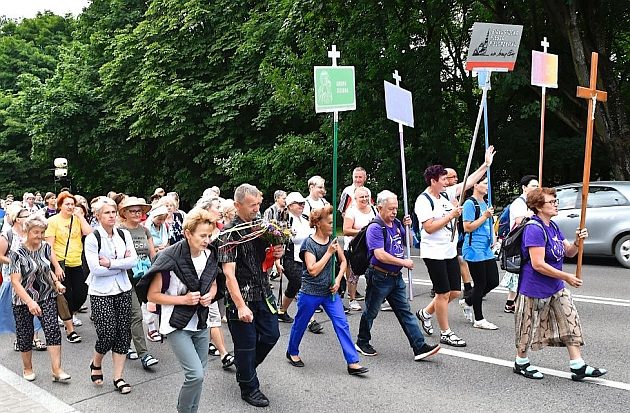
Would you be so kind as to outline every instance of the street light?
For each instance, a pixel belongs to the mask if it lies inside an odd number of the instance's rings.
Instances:
[[[68,176],[68,162],[66,158],[55,158],[53,163],[54,167],[54,174],[55,188],[57,181],[68,180],[66,181],[72,182]]]

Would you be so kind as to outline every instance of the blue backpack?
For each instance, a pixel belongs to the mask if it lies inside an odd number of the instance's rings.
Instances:
[[[510,225],[510,207],[516,200],[520,199],[524,202],[526,201],[520,196],[515,199],[503,209],[498,221],[498,229],[497,234],[498,238],[503,239],[507,237],[511,230]]]

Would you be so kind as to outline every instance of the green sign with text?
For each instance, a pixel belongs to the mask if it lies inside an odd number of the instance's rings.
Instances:
[[[354,66],[314,66],[314,73],[315,95],[315,105],[316,113],[354,110],[356,109],[355,80]]]

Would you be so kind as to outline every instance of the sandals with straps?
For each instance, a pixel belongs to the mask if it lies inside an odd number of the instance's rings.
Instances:
[[[517,374],[523,375],[525,377],[529,379],[534,379],[539,380],[545,377],[538,370],[533,367],[531,367],[530,363],[521,364],[515,363],[513,368],[513,372]]]
[[[97,385],[102,385],[103,383],[103,379],[104,377],[102,373],[102,366],[98,366],[98,367],[94,365],[93,360],[90,365],[90,367],[91,373],[90,378],[93,383]],[[92,371],[101,371],[101,374],[92,374]]]
[[[571,369],[571,374],[572,372],[571,379],[574,381],[581,381],[585,378],[595,378],[600,377],[606,374],[608,370],[591,367],[586,364],[578,369]],[[589,367],[594,370],[588,371]]]
[[[462,339],[458,337],[455,333],[451,331],[447,334],[442,334],[440,338],[440,343],[449,345],[455,347],[466,347],[466,342]]]
[[[127,394],[131,392],[131,386],[127,383],[126,383],[124,379],[121,378],[113,381],[114,385],[117,391],[118,391],[122,394]]]
[[[47,350],[47,346],[46,345],[41,339],[37,338],[33,340],[32,344],[32,348],[37,351],[45,351]]]
[[[220,356],[220,353],[216,346],[211,342],[209,344],[208,350],[208,354],[214,356]]]
[[[234,356],[228,352],[223,356],[221,360],[222,362],[222,368],[225,369],[229,369],[234,363]]]

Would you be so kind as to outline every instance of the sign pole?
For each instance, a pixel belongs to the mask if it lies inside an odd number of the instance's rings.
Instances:
[[[540,136],[539,159],[539,183],[542,188],[543,185],[543,165],[544,143],[545,121],[546,99],[546,86],[542,86],[541,103],[541,117]],[[549,46],[546,36],[543,40],[540,45],[543,46],[543,52],[547,54],[547,49]]]
[[[485,150],[487,151],[489,147],[489,137],[488,114],[487,97],[485,98],[483,107],[484,115],[484,121],[485,143]],[[492,207],[492,196],[491,173],[491,168],[489,165],[486,172],[488,186],[487,184],[488,207]],[[488,90],[490,86],[491,71],[484,71],[483,72],[488,79],[484,79],[482,86],[483,88],[487,83]]]
[[[409,215],[408,202],[408,195],[406,179],[406,166],[404,148],[404,140],[403,123],[398,122],[399,128],[399,138],[400,150],[401,166],[403,190],[403,196],[404,214],[405,216]],[[406,232],[405,242],[406,246],[406,257],[408,260],[411,256],[411,230],[410,226],[406,226]],[[408,287],[408,297],[411,302],[413,299],[413,281],[412,270],[407,269]],[[396,69],[392,75],[396,82],[396,86],[400,87],[400,82],[402,78]]]
[[[466,184],[469,174],[473,156],[479,128],[480,126],[482,114],[484,111],[485,104],[487,97],[487,93],[489,86],[489,82],[491,70],[487,70],[488,75],[487,75],[485,84],[482,88],[482,96],[480,104],[475,127],[468,158],[464,176],[462,181],[463,185],[462,192],[459,197],[458,202],[458,207],[461,207],[465,198],[465,192]],[[456,223],[457,219],[454,219],[452,225],[452,231],[451,240],[453,242],[457,228]]]
[[[333,179],[332,186],[333,216],[332,237],[334,241],[337,237],[336,227],[337,225],[337,177],[338,155],[338,127],[339,113],[336,109],[333,113]],[[333,44],[331,49],[328,53],[328,57],[332,59],[332,66],[337,67],[337,59],[340,58],[340,52],[336,49],[336,45]],[[331,259],[332,263],[331,274],[331,286],[334,286],[336,275],[336,263],[337,257],[335,253]],[[337,293],[332,294],[332,301],[335,301]]]
[[[590,82],[588,88],[578,86],[577,91],[577,97],[585,99],[588,99],[588,109],[585,154],[583,174],[583,183],[581,200],[580,229],[585,228],[587,200],[589,191],[592,147],[593,131],[596,105],[598,101],[607,102],[607,92],[603,91],[597,90],[597,79],[598,53],[592,51],[591,58]],[[582,267],[583,249],[584,239],[578,239],[578,255],[576,273],[578,279],[583,278],[581,273]]]

